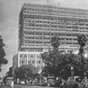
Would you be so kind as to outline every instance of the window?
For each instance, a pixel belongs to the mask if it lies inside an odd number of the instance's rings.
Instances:
[[[24,62],[25,61],[22,61],[22,65]]]
[[[39,65],[41,62],[42,61],[38,61]]]
[[[27,54],[20,54],[20,58],[27,58]]]
[[[31,58],[35,58],[33,57],[36,55],[32,54],[28,56]]]
[[[73,40],[77,40],[77,38],[73,38]]]
[[[28,63],[31,63],[31,61],[28,61]]]
[[[23,58],[23,54],[20,54],[20,58]]]
[[[36,61],[32,61],[33,65],[35,62]]]
[[[24,54],[24,58],[27,58],[27,54]]]

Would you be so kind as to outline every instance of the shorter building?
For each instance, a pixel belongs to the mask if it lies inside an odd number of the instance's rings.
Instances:
[[[12,74],[14,77],[14,72],[15,70],[18,66],[18,53],[17,53],[13,56],[12,65]]]
[[[23,65],[31,64],[39,70],[39,71],[42,70],[45,65],[45,64],[41,58],[41,52],[31,52],[19,51],[13,58],[13,68],[15,71],[15,68],[20,66]]]
[[[13,63],[12,61],[13,70],[15,70],[18,66],[18,53],[17,53],[13,56],[13,61],[12,59]]]

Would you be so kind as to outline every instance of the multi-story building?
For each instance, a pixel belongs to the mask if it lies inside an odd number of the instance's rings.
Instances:
[[[13,71],[18,67],[20,67],[22,65],[26,65],[31,64],[35,67],[36,67],[40,72],[41,68],[42,70],[45,65],[42,59],[41,58],[41,52],[24,52],[26,51],[22,52],[24,51],[19,51],[15,56],[14,54],[13,61]]]
[[[28,3],[29,4],[24,4],[21,10],[19,17],[19,51],[37,51],[41,52],[48,49],[48,48],[52,48],[50,42],[51,37],[54,35],[58,35],[60,38],[60,44],[61,44],[59,48],[62,50],[64,50],[64,49],[69,51],[71,50],[78,49],[77,35],[79,34],[83,34],[87,36],[88,38],[88,10],[80,9],[66,8],[60,7],[49,5],[34,4]]]
[[[67,8],[60,7],[49,5],[45,5],[37,4],[27,3],[29,4],[24,4],[21,10],[19,17],[19,41],[18,56],[18,67],[24,64],[28,64],[30,63],[35,67],[37,67],[40,71],[44,66],[45,64],[43,62],[40,56],[40,52],[41,53],[45,51],[48,51],[49,48],[53,48],[52,47],[50,43],[50,40],[52,36],[56,35],[60,37],[60,44],[59,49],[62,50],[68,51],[68,52],[73,50],[74,51],[79,49],[79,46],[77,40],[77,35],[82,34],[86,35],[88,38],[88,10],[79,9]]]
[[[38,70],[44,69],[43,68],[45,65],[42,59],[41,58],[41,52],[27,52],[23,51],[25,52],[21,51],[19,52],[18,53],[18,67],[24,64],[26,65],[27,64],[31,64],[35,67],[39,69]]]
[[[15,70],[18,66],[18,53],[17,53],[13,56],[12,65],[12,70],[14,73]]]

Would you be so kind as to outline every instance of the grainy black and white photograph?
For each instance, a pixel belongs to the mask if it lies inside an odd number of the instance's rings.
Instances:
[[[0,88],[88,88],[88,0],[0,0]]]

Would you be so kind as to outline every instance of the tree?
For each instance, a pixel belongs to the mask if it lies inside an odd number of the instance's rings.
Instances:
[[[51,45],[53,46],[53,50],[48,51],[50,52],[45,52],[42,54],[41,55],[41,56],[44,61],[46,65],[44,69],[43,70],[46,74],[53,75],[56,77],[56,76],[60,76],[66,79],[67,78],[70,76],[71,76],[71,67],[74,67],[74,75],[78,75],[81,76],[80,72],[81,73],[82,72],[81,65],[81,61],[80,63],[81,58],[80,55],[76,55],[71,52],[72,53],[66,54],[68,53],[62,54],[63,53],[59,51],[58,48],[60,44],[59,39],[57,36],[55,36],[51,38]],[[86,45],[85,44],[81,42],[80,41],[79,39],[80,44],[84,44],[82,46]],[[87,64],[85,64],[85,68],[86,66],[85,70],[87,67]],[[86,40],[84,39],[83,39],[84,41]]]
[[[22,65],[16,69],[15,74],[16,74],[16,78],[19,78],[20,80],[24,79],[27,80],[31,77],[32,79],[36,73],[37,73],[36,68],[34,68],[32,64],[27,64],[29,65]]]
[[[10,77],[12,77],[12,67],[10,67],[8,73],[7,71],[7,76]]]
[[[7,64],[8,62],[8,61],[5,57],[6,55],[4,49],[5,43],[4,45],[3,40],[1,36],[0,37],[0,70],[1,72],[1,67],[3,64]]]
[[[51,44],[53,48],[53,50],[48,51],[50,52],[45,52],[42,54],[41,55],[42,59],[45,61],[46,67],[43,69],[48,71],[46,71],[47,74],[57,76],[58,74],[59,73],[55,71],[58,69],[58,57],[60,56],[60,52],[58,50],[59,44],[60,46],[59,37],[56,35],[52,37],[51,40]]]
[[[71,77],[71,67],[74,67],[74,75],[80,75],[81,69],[80,57],[81,56],[70,53],[66,53],[64,54],[60,53],[60,50],[57,54],[53,51],[48,51],[50,52],[44,52],[41,56],[44,61],[46,65],[44,69],[43,70],[43,71],[45,74],[54,75],[55,77],[59,76],[65,79],[67,79],[70,75]]]
[[[59,45],[60,45],[60,41],[58,40],[60,40],[58,36],[56,35],[52,37],[51,40],[51,44],[53,48],[54,49],[58,49]]]
[[[83,72],[81,60],[82,60],[80,54],[76,55],[71,52],[70,53],[66,53],[62,54],[63,53],[59,51],[58,48],[60,44],[58,40],[60,39],[58,38],[51,38],[51,45],[53,46],[53,50],[48,51],[50,52],[45,52],[42,54],[41,55],[42,58],[46,65],[44,69],[43,68],[43,72],[46,74],[53,75],[56,77],[59,76],[65,79],[67,79],[70,75],[71,77],[71,67],[74,67],[73,72],[74,70],[74,75],[77,76],[82,76],[81,73]],[[82,39],[79,35],[79,40],[78,41],[81,47],[84,47],[86,42],[86,40],[84,36],[83,37]],[[84,63],[84,71],[87,75],[88,73],[88,63],[87,65],[88,61],[86,58],[83,63]]]
[[[58,64],[58,69],[60,72],[60,76],[65,79],[67,79],[70,75],[71,77],[71,67],[75,68],[73,69],[75,77],[76,76],[80,76],[81,69],[80,56],[78,55],[76,55],[72,53],[66,53],[68,54],[64,54],[62,58],[61,59],[61,60]]]
[[[81,61],[82,65],[81,64],[82,71],[82,75],[81,75],[83,80],[84,76],[84,58],[83,60],[84,47],[86,45],[87,39],[85,35],[79,35],[77,36],[78,38],[77,39],[79,46],[80,44],[79,53],[81,57]]]

